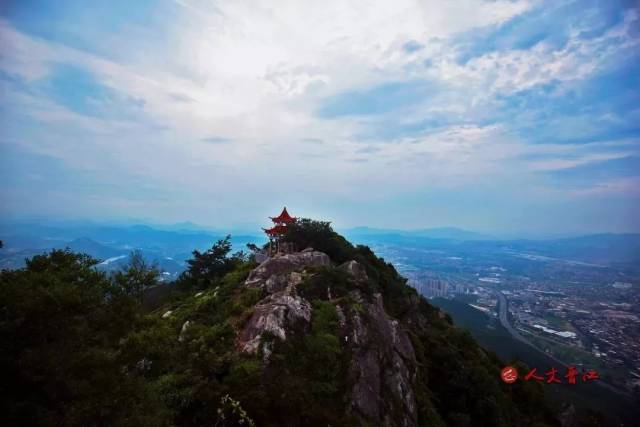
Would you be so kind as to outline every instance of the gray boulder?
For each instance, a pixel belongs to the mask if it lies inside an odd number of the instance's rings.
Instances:
[[[265,332],[268,332],[282,340],[286,340],[289,332],[293,330],[297,330],[301,328],[306,328],[310,322],[312,309],[308,301],[298,296],[290,295],[288,291],[283,291],[269,296],[256,305],[253,313],[245,325],[239,337],[238,347],[244,352],[252,354],[256,353],[259,349],[262,337]]]
[[[365,268],[355,260],[351,260],[341,264],[338,268],[343,270],[350,274],[357,282],[367,282],[368,278]]]
[[[262,263],[250,273],[249,277],[245,280],[245,286],[256,287],[263,286],[267,279],[275,275],[303,269],[304,267],[315,266],[330,266],[330,259],[325,253],[317,251],[310,251],[308,252],[300,252],[277,256],[268,259]]]
[[[264,282],[264,286],[268,293],[275,293],[287,289],[291,292],[303,279],[303,274],[294,271],[287,274],[283,274],[275,275],[270,277]]]
[[[181,329],[178,339],[179,342],[183,342],[185,339],[186,333],[191,323],[192,322],[188,320],[186,321],[185,321]]]

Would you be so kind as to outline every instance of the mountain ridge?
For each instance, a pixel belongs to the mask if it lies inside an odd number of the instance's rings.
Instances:
[[[386,425],[390,426],[455,425],[557,425],[545,405],[540,384],[522,383],[508,386],[499,380],[502,361],[476,344],[468,333],[452,326],[450,318],[417,294],[391,265],[378,258],[367,246],[353,246],[324,223],[303,219],[291,227],[285,239],[303,251],[273,256],[259,265],[251,264],[211,285],[198,273],[187,273],[182,284],[189,289],[182,299],[159,307],[154,311],[158,324],[169,324],[184,347],[202,340],[208,329],[225,330],[226,354],[240,365],[230,368],[233,380],[219,383],[224,392],[236,399],[256,425]]]

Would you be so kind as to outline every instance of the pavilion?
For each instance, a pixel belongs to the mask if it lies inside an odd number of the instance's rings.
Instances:
[[[290,225],[296,222],[297,219],[289,214],[285,206],[278,217],[270,217],[274,224],[274,226],[268,229],[262,228],[269,238],[269,254],[284,252],[291,252],[294,250],[292,242],[284,242],[282,238],[288,233]]]

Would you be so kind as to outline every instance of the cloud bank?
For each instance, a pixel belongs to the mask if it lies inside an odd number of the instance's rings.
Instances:
[[[286,203],[295,213],[329,218],[344,226],[367,224],[403,228],[452,225],[490,231],[529,230],[543,232],[638,231],[640,168],[639,43],[640,11],[630,3],[584,1],[398,1],[392,2],[210,1],[179,0],[162,2],[112,2],[101,11],[78,2],[9,2],[0,21],[0,135],[2,216],[44,215],[75,218],[143,218],[163,222],[188,220],[219,226],[254,223]]]

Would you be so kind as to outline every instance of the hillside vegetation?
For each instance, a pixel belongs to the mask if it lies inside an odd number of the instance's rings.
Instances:
[[[94,268],[97,261],[87,256],[60,250],[29,259],[25,268],[0,273],[0,359],[4,418],[12,425],[172,425],[343,426],[366,425],[429,426],[538,426],[558,424],[545,406],[542,386],[532,383],[503,384],[498,377],[504,362],[478,345],[467,331],[453,326],[450,317],[419,296],[394,269],[365,246],[352,246],[326,223],[304,219],[294,225],[287,238],[304,252],[271,259],[259,266],[243,253],[230,254],[229,238],[218,242],[207,252],[194,252],[187,271],[172,285],[155,286],[157,271],[135,256],[125,270],[109,275]]]

